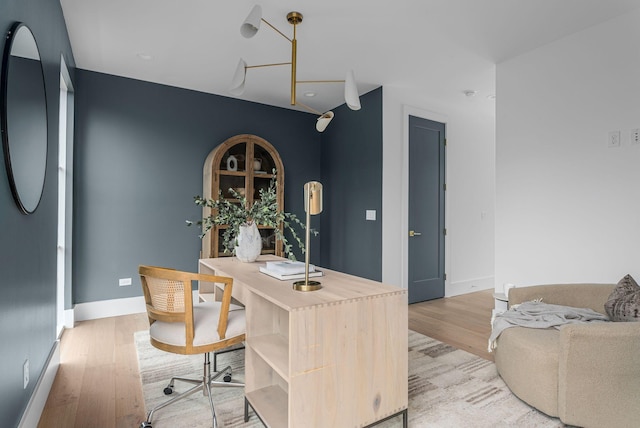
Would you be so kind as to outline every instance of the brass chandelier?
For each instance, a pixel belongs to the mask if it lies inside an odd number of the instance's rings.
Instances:
[[[322,113],[297,101],[296,96],[296,88],[298,84],[319,83],[344,83],[344,94],[345,102],[350,109],[359,110],[361,106],[353,72],[351,69],[347,72],[345,80],[297,80],[297,48],[296,29],[303,19],[303,14],[294,11],[287,14],[287,21],[293,25],[293,35],[291,39],[262,17],[262,9],[260,5],[255,5],[245,20],[240,29],[241,34],[246,38],[252,38],[258,31],[262,21],[291,43],[291,61],[287,62],[253,65],[248,65],[241,57],[229,88],[230,93],[237,96],[242,94],[244,90],[247,69],[291,65],[291,84],[290,105],[299,105],[314,113],[319,115],[316,125],[317,131],[323,132],[334,117],[334,113],[330,111]]]

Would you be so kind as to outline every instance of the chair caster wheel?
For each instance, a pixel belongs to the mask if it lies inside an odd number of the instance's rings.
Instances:
[[[146,421],[141,423],[140,428],[152,428],[152,424],[150,422],[146,422]]]
[[[226,382],[231,382],[231,378],[232,379],[230,374],[226,374],[223,378],[223,381]]]
[[[173,388],[171,387],[165,387],[163,391],[165,395],[171,395],[173,392]],[[150,425],[149,426],[150,428]]]

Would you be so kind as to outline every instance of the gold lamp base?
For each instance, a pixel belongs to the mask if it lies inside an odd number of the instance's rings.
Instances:
[[[318,290],[322,288],[321,283],[317,281],[309,281],[307,282],[303,280],[301,281],[297,281],[293,283],[293,289],[297,291],[314,291]]]

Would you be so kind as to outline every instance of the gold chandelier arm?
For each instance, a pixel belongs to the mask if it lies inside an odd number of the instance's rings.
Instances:
[[[281,63],[275,63],[256,65],[247,66],[244,68],[248,69],[253,68],[259,68],[276,66],[289,65],[292,63],[290,62],[285,62]]]
[[[286,39],[290,42],[292,42],[292,40],[273,25],[263,18],[261,18],[261,21],[265,23],[275,31]]]
[[[344,80],[299,80],[295,82],[298,83],[303,84],[316,83],[343,83],[346,81]]]
[[[303,107],[311,112],[320,116],[324,115],[320,112],[319,111],[312,108],[302,103],[298,102],[297,103],[293,105],[299,105]]]
[[[292,55],[291,60],[291,75],[290,104],[295,106],[296,102],[296,96],[297,64],[297,47],[296,30],[297,26],[295,23],[293,26]]]

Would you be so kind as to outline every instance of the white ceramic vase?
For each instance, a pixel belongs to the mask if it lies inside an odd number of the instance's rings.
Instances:
[[[247,225],[241,225],[239,229],[239,233],[237,237],[237,245],[235,248],[235,254],[238,259],[243,262],[254,262],[261,253],[262,245],[262,240],[259,231],[255,222],[252,222]]]

